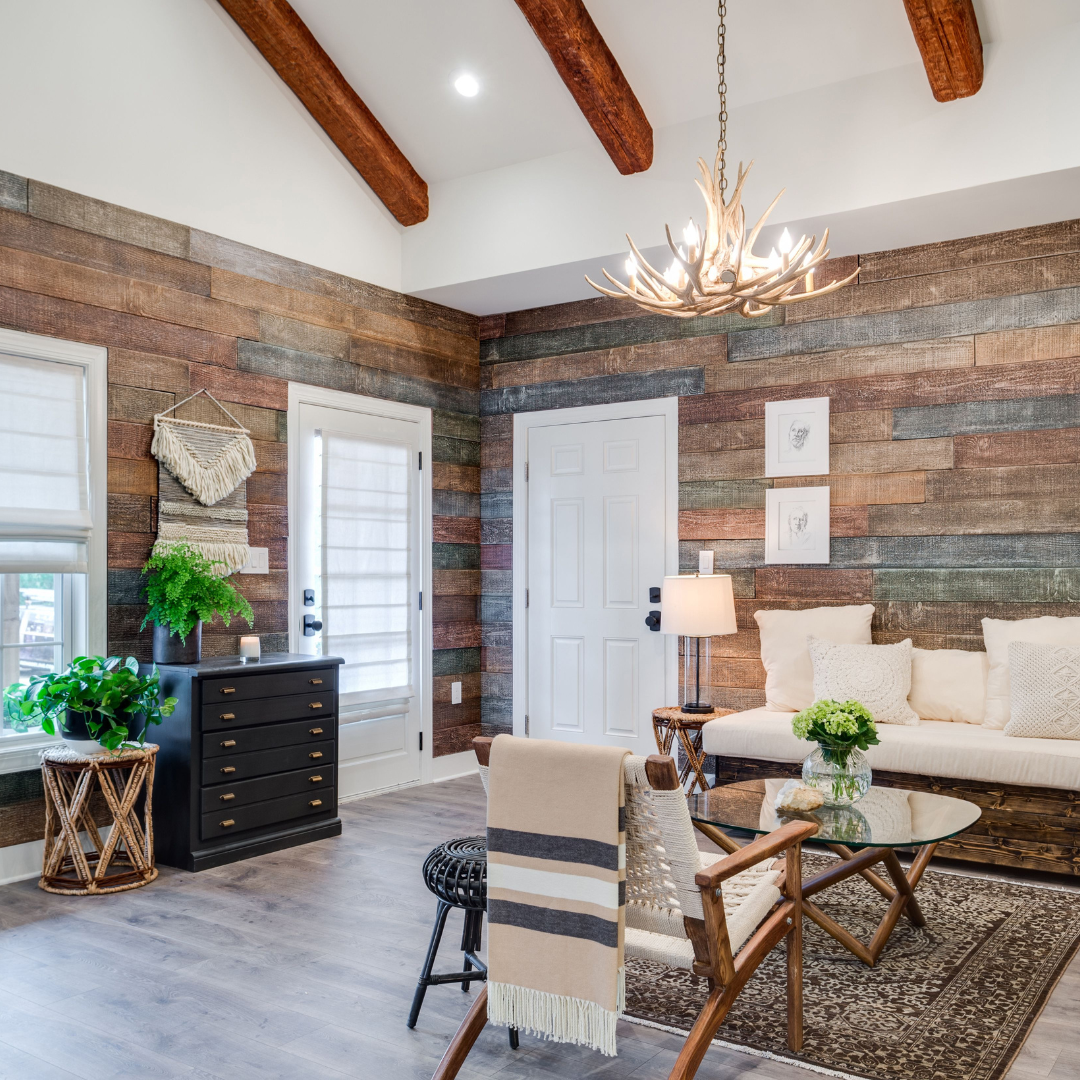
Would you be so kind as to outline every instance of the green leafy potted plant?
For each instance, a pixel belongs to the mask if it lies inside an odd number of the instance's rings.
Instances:
[[[253,613],[249,603],[229,580],[214,571],[214,567],[223,564],[209,561],[202,553],[184,542],[154,550],[142,571],[147,577],[143,587],[150,607],[139,629],[153,622],[153,658],[155,663],[181,664],[198,662],[201,657],[202,623],[220,615],[225,625],[229,626],[232,615],[239,615],[251,626],[253,622]]]
[[[138,661],[134,658],[80,656],[74,659],[65,671],[51,673],[31,679],[23,692],[20,710],[25,717],[40,716],[43,729],[49,734],[58,734],[78,752],[91,753],[103,750],[115,751],[134,738],[142,744],[147,726],[160,723],[163,717],[172,715],[177,698],[159,699],[159,677],[156,665],[149,674],[140,675]]]
[[[862,797],[871,786],[872,772],[863,751],[880,742],[872,715],[861,703],[851,700],[842,703],[829,699],[822,699],[795,715],[792,721],[792,730],[797,737],[817,743],[817,747],[804,761],[802,771],[803,783],[821,790],[827,804],[838,806],[850,805]]]

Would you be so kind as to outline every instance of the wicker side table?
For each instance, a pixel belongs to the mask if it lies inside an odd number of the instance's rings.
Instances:
[[[659,754],[670,755],[676,735],[683,750],[684,760],[680,763],[679,770],[680,781],[685,785],[690,780],[688,794],[693,794],[697,786],[705,793],[709,787],[704,771],[705,756],[702,744],[702,727],[709,721],[731,714],[737,710],[715,707],[711,713],[684,713],[679,706],[655,709],[652,716],[654,734]]]
[[[138,888],[154,880],[158,874],[154,861],[151,803],[155,760],[158,748],[154,743],[113,753],[105,752],[83,755],[62,744],[48,748],[41,753],[43,779],[46,795],[45,853],[39,887],[48,892],[73,895],[103,894]],[[96,790],[100,790],[112,816],[112,828],[108,840],[103,841],[91,810],[91,800]],[[85,852],[79,832],[86,831],[93,849]],[[140,820],[137,803],[142,792],[146,791]]]

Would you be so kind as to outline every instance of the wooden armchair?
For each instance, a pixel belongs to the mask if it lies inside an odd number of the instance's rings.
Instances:
[[[812,823],[792,822],[729,855],[708,855],[697,850],[695,833],[673,759],[665,756],[637,757],[626,758],[627,886],[625,956],[651,959],[706,977],[711,991],[670,1074],[670,1080],[691,1080],[739,992],[770,951],[786,938],[788,1046],[797,1051],[802,1045],[802,932],[801,843],[817,830]],[[442,1059],[432,1080],[449,1080],[456,1076],[487,1019],[485,987],[478,995]],[[488,765],[491,739],[479,738],[472,742],[484,774]],[[785,861],[776,866],[776,858],[783,853]]]

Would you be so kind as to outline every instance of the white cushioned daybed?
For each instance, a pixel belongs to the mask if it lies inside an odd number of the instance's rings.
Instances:
[[[1017,724],[1018,710],[1009,710],[1018,695],[1010,683],[1010,642],[1034,642],[1080,650],[1080,618],[1018,620],[983,620],[987,653],[915,649],[912,653],[910,692],[905,684],[910,721],[876,724],[880,742],[865,753],[879,785],[950,794],[979,804],[984,814],[976,826],[938,848],[941,856],[1080,875],[1080,731],[1065,737],[1025,737],[1031,730],[1056,733],[1054,726]],[[796,776],[814,744],[796,738],[791,729],[792,716],[815,701],[814,683],[820,692],[824,673],[813,668],[808,642],[815,638],[848,645],[870,645],[871,605],[756,612],[766,673],[766,705],[711,721],[703,728],[703,750],[715,758],[716,784],[779,776]],[[1022,690],[1037,695],[1044,684],[1042,678],[1028,679]]]

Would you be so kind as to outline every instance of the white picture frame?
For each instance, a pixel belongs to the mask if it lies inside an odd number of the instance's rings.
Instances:
[[[830,560],[830,488],[826,486],[799,488],[773,488],[766,491],[766,545],[764,561],[766,565],[787,565],[828,564]]]
[[[765,406],[766,477],[811,476],[825,476],[830,472],[829,397],[767,402]]]

